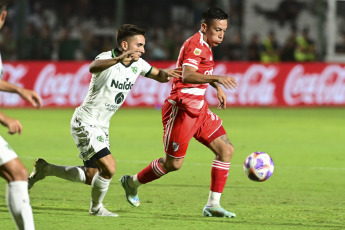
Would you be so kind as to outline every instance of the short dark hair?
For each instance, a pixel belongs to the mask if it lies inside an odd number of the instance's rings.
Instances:
[[[146,32],[145,30],[137,26],[130,24],[124,24],[118,28],[116,32],[116,40],[118,48],[122,47],[121,46],[122,41],[126,41],[129,37],[132,37],[136,35],[142,35],[144,36]]]
[[[8,0],[0,0],[0,13],[5,10],[6,10],[8,4]]]
[[[211,8],[207,10],[207,11],[202,14],[202,18],[201,23],[206,23],[206,25],[211,25],[214,19],[215,20],[223,20],[228,19],[228,13],[219,8],[215,7],[216,8]]]

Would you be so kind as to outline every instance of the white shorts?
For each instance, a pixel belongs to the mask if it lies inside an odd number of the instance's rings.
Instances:
[[[89,160],[93,156],[102,149],[106,148],[110,149],[109,138],[108,131],[103,128],[92,125],[86,124],[81,121],[75,116],[73,116],[71,121],[70,128],[71,133],[79,151],[79,157],[85,161]]]
[[[0,136],[0,166],[1,166],[6,163],[18,157],[17,155],[7,142]]]

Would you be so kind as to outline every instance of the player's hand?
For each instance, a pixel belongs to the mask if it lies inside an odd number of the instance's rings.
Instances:
[[[226,89],[232,89],[232,90],[236,89],[237,85],[237,84],[236,80],[232,77],[224,76],[218,76],[218,83],[222,84]]]
[[[177,67],[179,68],[171,69],[165,69],[161,70],[164,71],[167,75],[167,81],[171,80],[173,78],[177,78],[181,77],[182,73],[182,67]]]
[[[217,89],[217,97],[219,101],[218,109],[226,109],[226,106],[227,98],[224,92],[220,86]]]
[[[42,104],[42,100],[41,99],[36,92],[31,90],[26,89],[22,89],[19,91],[19,95],[24,99],[27,101],[33,106],[37,108],[41,108]]]
[[[117,57],[119,62],[125,61],[124,60],[129,58],[129,59],[133,60],[135,59],[135,55],[139,56],[139,57],[141,56],[141,52],[136,50],[129,50],[125,52],[124,52],[120,55]]]
[[[22,130],[22,126],[19,120],[14,119],[9,117],[3,116],[2,121],[1,119],[1,124],[2,124],[8,128],[8,133],[10,134],[14,134],[18,132],[19,136],[21,134]]]

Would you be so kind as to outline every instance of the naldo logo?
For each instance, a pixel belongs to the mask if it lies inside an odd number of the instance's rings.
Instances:
[[[121,104],[123,102],[124,98],[124,94],[122,92],[118,93],[115,97],[115,103],[117,104]]]
[[[111,83],[111,87],[115,87],[117,89],[121,89],[130,90],[132,88],[133,84],[130,82],[128,82],[129,78],[128,79],[127,77],[125,82],[114,81],[116,80],[114,78]]]

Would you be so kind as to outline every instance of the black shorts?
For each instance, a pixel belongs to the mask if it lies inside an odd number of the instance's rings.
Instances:
[[[111,154],[108,148],[104,148],[98,152],[88,160],[87,161],[83,161],[85,167],[90,168],[97,168],[94,162],[97,160],[98,160],[106,156]]]

